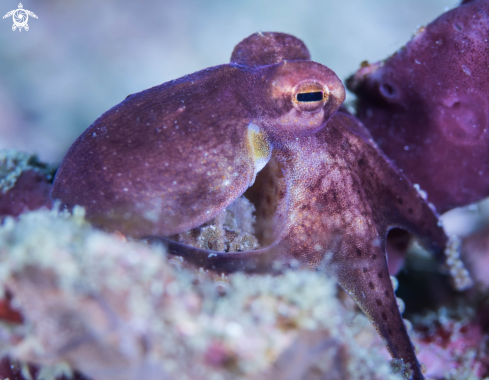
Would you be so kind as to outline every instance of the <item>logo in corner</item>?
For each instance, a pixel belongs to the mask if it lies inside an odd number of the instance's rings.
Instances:
[[[29,27],[27,23],[28,21],[29,16],[31,16],[37,19],[38,17],[32,12],[28,10],[23,9],[23,4],[19,2],[18,9],[9,12],[2,18],[4,19],[11,16],[13,17],[13,23],[12,30],[14,31],[18,28],[20,33],[20,31],[24,28],[27,32],[29,29]]]

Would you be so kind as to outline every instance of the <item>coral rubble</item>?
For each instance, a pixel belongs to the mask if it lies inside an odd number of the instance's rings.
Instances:
[[[254,250],[259,247],[258,239],[254,236],[255,210],[254,205],[245,197],[241,196],[214,218],[208,222],[191,230],[181,233],[174,237],[176,241],[199,248],[221,252],[233,252]]]
[[[71,367],[97,379],[160,379],[164,378],[199,379],[311,379],[328,374],[328,379],[396,379],[385,357],[368,350],[383,352],[383,344],[365,317],[344,307],[336,297],[335,281],[317,272],[306,270],[288,272],[281,276],[250,276],[239,274],[223,277],[210,273],[187,268],[180,260],[167,258],[161,248],[127,240],[116,234],[110,234],[94,229],[84,220],[83,209],[77,208],[72,216],[64,212],[41,210],[25,213],[16,220],[8,217],[0,228],[0,284],[12,294],[12,305],[22,313],[23,324],[2,323],[0,333],[2,352],[24,362],[32,362],[53,368],[54,364],[67,363]]]

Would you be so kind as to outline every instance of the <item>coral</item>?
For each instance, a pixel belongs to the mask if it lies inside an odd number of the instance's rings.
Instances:
[[[489,106],[487,95],[489,91],[489,68],[486,61],[489,51],[489,1],[485,0],[468,1],[444,14],[427,26],[420,28],[411,41],[385,61],[363,66],[347,82],[349,88],[358,96],[357,115],[365,124],[378,144],[412,182],[418,184],[427,192],[429,199],[440,212],[477,201],[489,195]]]
[[[482,330],[480,322],[475,317],[476,312],[473,308],[466,306],[450,309],[442,308],[435,312],[431,312],[425,315],[416,317],[414,321],[417,327],[413,337],[418,347],[418,356],[420,360],[428,364],[425,375],[430,378],[452,380],[459,379],[476,380],[489,375],[489,336]]]
[[[279,276],[250,276],[240,273],[225,277],[185,267],[180,260],[166,257],[161,248],[126,240],[119,234],[110,234],[94,229],[85,221],[82,208],[75,208],[73,216],[63,212],[41,210],[22,214],[17,220],[8,217],[0,228],[0,259],[3,263],[0,273],[0,281],[13,295],[12,305],[23,313],[24,321],[21,325],[1,324],[0,336],[3,353],[20,360],[51,366],[62,363],[97,379],[157,379],[168,378],[191,379],[279,379],[290,378],[313,379],[327,375],[329,379],[396,379],[385,358],[370,350],[383,350],[383,344],[364,316],[346,309],[335,296],[335,281],[320,273],[308,270],[291,271]]]

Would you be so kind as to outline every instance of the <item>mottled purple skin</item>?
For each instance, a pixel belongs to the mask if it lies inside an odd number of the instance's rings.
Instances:
[[[265,164],[271,149],[270,144],[264,140],[264,132],[257,131],[251,138],[249,124],[261,125],[261,120],[273,120],[267,134],[282,134],[288,132],[273,127],[282,124],[284,102],[290,99],[274,89],[272,82],[285,87],[293,85],[314,86],[309,77],[334,84],[330,91],[344,92],[343,86],[331,70],[317,63],[305,60],[310,56],[302,54],[304,43],[292,37],[283,35],[292,41],[288,46],[303,60],[287,63],[279,56],[275,65],[252,67],[241,65],[239,53],[232,63],[209,68],[130,96],[96,120],[77,140],[69,150],[57,173],[52,194],[53,199],[60,199],[69,207],[79,204],[85,206],[88,217],[98,224],[136,236],[153,235],[170,235],[191,229],[211,219],[245,191],[253,182],[261,163]],[[332,95],[320,111],[301,116],[297,107],[290,106],[287,123],[291,124],[296,117],[301,117],[315,129],[320,128],[342,102]]]
[[[470,203],[489,195],[489,0],[472,0],[446,13],[425,28],[421,28],[409,43],[386,61],[363,67],[347,82],[349,88],[358,96],[357,115],[370,131],[381,148],[413,183],[417,183],[428,193],[429,201],[433,203],[439,212]]]
[[[5,193],[0,192],[0,220],[6,216],[17,216],[24,212],[38,209],[42,207],[52,208],[52,201],[50,195],[52,185],[51,181],[45,173],[32,170],[27,170],[22,173],[16,181],[15,185]]]
[[[278,260],[285,268],[300,265],[319,269],[336,276],[340,285],[352,296],[376,327],[394,358],[400,358],[411,367],[414,379],[422,379],[415,353],[398,309],[387,266],[385,242],[389,230],[398,227],[418,236],[427,248],[441,258],[446,238],[435,214],[410,183],[386,158],[373,142],[364,126],[350,115],[337,111],[346,96],[342,83],[329,68],[308,60],[310,55],[302,42],[291,36],[278,33],[258,33],[244,40],[234,50],[230,64],[214,67],[133,95],[101,116],[71,147],[57,174],[52,195],[68,206],[80,204],[86,207],[88,217],[105,228],[116,229],[135,236],[156,236],[167,244],[169,252],[183,257],[199,266],[220,271],[271,272]],[[215,216],[247,189],[247,194],[257,207],[258,231],[263,248],[255,251],[227,253],[196,249],[161,237],[193,228]],[[298,94],[320,93],[320,98],[305,102],[299,101]]]

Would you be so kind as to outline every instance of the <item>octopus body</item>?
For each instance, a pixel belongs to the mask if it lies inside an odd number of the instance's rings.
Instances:
[[[436,215],[407,178],[394,167],[378,148],[361,122],[339,109],[345,97],[344,85],[329,68],[310,60],[309,52],[301,41],[289,35],[278,33],[256,33],[238,44],[231,57],[231,63],[213,67],[132,95],[97,119],[73,144],[57,172],[52,193],[53,199],[60,199],[65,206],[84,205],[88,218],[98,225],[137,237],[157,237],[167,244],[169,252],[205,268],[227,272],[236,271],[263,272],[276,270],[278,261],[283,267],[308,266],[334,275],[374,324],[394,358],[403,360],[415,379],[423,379],[415,353],[398,308],[389,273],[385,248],[387,234],[391,228],[401,228],[417,236],[423,244],[437,256],[441,258],[447,239]],[[192,229],[212,219],[247,190],[260,218],[260,249],[238,252],[212,252],[173,241],[164,237]]]
[[[419,31],[403,48],[384,61],[364,66],[347,81],[349,88],[358,96],[357,115],[366,126],[379,146],[412,181],[420,185],[439,212],[473,203],[489,195],[489,101],[489,67],[487,59],[489,55],[489,0],[466,0],[459,6],[447,12]]]

